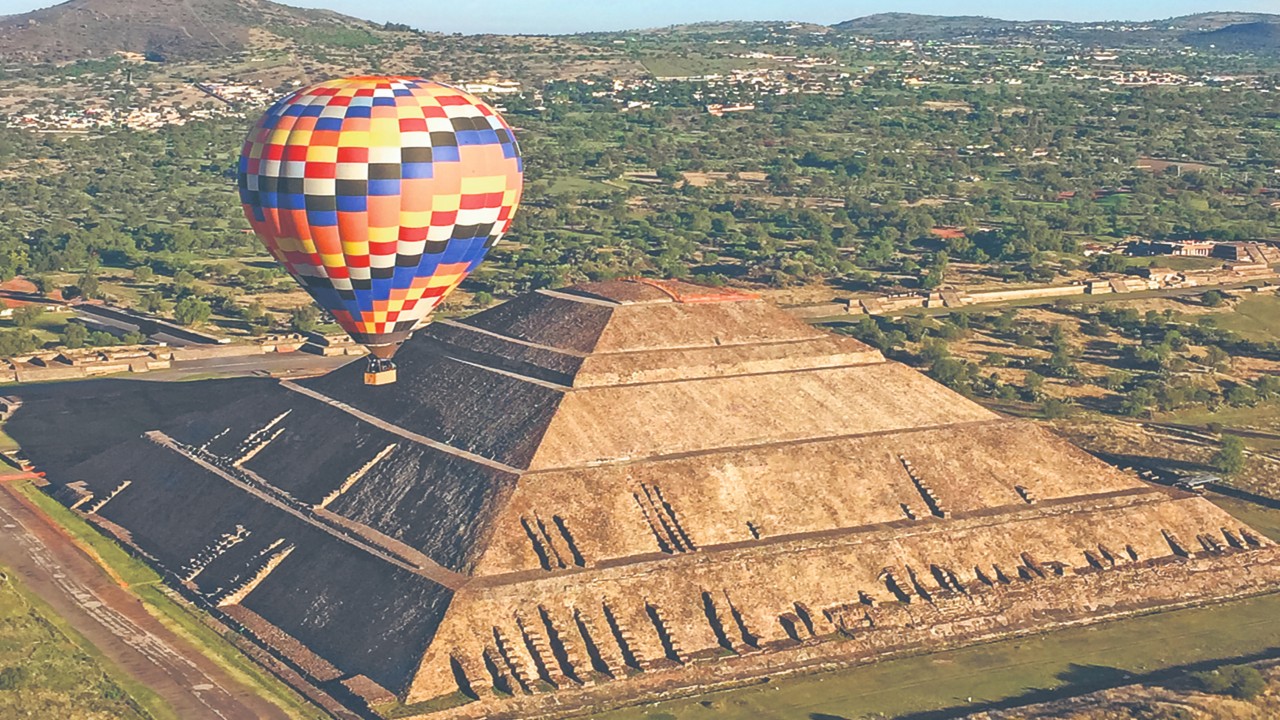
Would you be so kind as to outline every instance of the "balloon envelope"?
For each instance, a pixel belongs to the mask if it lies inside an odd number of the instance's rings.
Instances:
[[[246,217],[274,257],[350,335],[382,357],[389,357],[397,346],[475,268],[509,228],[522,191],[522,161],[511,129],[489,105],[456,88],[412,77],[356,77],[325,82],[296,91],[274,104],[248,135],[239,164],[239,189]]]

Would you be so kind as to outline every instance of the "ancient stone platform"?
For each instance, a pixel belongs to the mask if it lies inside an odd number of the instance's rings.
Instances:
[[[148,558],[175,585],[243,628],[322,685],[342,688],[352,702],[398,699],[454,718],[546,715],[600,703],[976,640],[1280,588],[1280,549],[1202,498],[1142,483],[1032,423],[1002,418],[855,340],[818,331],[749,294],[674,283],[616,281],[533,293],[462,321],[437,321],[401,349],[398,385],[370,388],[360,381],[361,362],[301,383],[246,380],[175,384],[104,383],[96,400],[33,388],[11,431],[60,488],[59,497]],[[84,437],[74,453],[65,450],[66,437]]]

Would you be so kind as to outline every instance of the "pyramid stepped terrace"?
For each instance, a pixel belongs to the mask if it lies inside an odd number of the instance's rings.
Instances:
[[[748,293],[671,282],[609,281],[526,295],[462,321],[437,320],[401,348],[398,385],[371,388],[361,383],[362,362],[302,382],[255,379],[168,384],[107,381],[94,384],[94,397],[33,387],[10,429],[54,483],[59,497],[163,571],[169,582],[336,696],[354,705],[400,701],[436,718],[545,716],[824,666],[865,662],[895,652],[955,645],[1275,589],[1280,576],[1280,552],[1273,543],[1199,496],[1145,483],[1091,456],[1035,423],[1002,417],[855,340],[815,329]],[[84,437],[76,452],[59,449],[57,434]]]

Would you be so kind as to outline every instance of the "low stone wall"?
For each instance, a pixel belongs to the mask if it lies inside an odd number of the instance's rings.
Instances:
[[[79,379],[126,372],[140,373],[169,368],[171,364],[172,354],[167,347],[159,346],[125,346],[99,349],[69,350],[32,356],[11,358],[0,371],[0,382],[40,382]]]
[[[782,308],[792,315],[796,317],[808,319],[815,318],[821,318],[842,315],[850,313],[850,305],[845,303],[824,303],[826,304],[798,306]]]
[[[174,348],[172,352],[175,361],[190,361],[234,357],[239,357],[278,353],[296,352],[306,344],[306,339],[298,334],[293,336],[271,337],[255,342],[213,346],[207,345]]]
[[[1276,279],[1278,273],[1266,267],[1242,266],[1235,268],[1184,272],[1180,281],[1166,284],[1134,276],[1114,277],[1107,280],[1093,280],[1079,284],[1018,289],[968,292],[962,291],[949,291],[903,295],[892,295],[813,305],[788,307],[783,310],[796,317],[813,320],[847,314],[852,315],[868,314],[877,315],[925,307],[953,307],[1014,301],[1115,293],[1139,292],[1162,289],[1173,289],[1237,284],[1252,280]]]
[[[259,355],[265,354],[264,346],[253,344],[231,344],[229,345],[208,345],[180,347],[173,349],[174,361],[189,361]]]
[[[92,349],[14,358],[0,366],[0,382],[42,382],[72,380],[129,372],[141,373],[172,368],[173,362],[256,356],[265,354],[295,352],[302,348],[306,341],[300,336],[285,336],[251,344],[202,345],[173,348],[162,346],[135,346]]]
[[[1086,285],[1076,285],[1058,286],[1012,290],[1006,290],[970,293],[965,296],[970,303],[976,304],[1014,301],[1028,299],[1048,298],[1081,295],[1086,294]]]

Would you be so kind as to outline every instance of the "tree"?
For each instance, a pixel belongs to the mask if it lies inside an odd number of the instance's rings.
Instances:
[[[111,333],[104,331],[90,331],[87,344],[92,347],[108,347],[121,344],[121,340]]]
[[[265,324],[269,324],[269,319],[265,307],[261,301],[256,300],[242,307],[240,311],[243,318],[252,325]]]
[[[1089,268],[1096,273],[1121,273],[1128,267],[1128,263],[1125,257],[1119,254],[1102,254],[1097,256]]]
[[[1045,378],[1034,371],[1028,371],[1025,376],[1024,381],[1024,387],[1026,396],[1029,401],[1033,401],[1039,399],[1043,391]]]
[[[80,323],[72,322],[67,325],[62,334],[62,344],[69,349],[76,349],[84,347],[88,340],[89,332],[85,326]]]
[[[153,314],[163,313],[167,306],[163,296],[158,292],[150,292],[143,295],[140,299],[139,307],[142,311]]]
[[[39,318],[44,312],[43,308],[38,305],[24,305],[14,310],[13,317],[14,326],[21,328],[29,328],[34,327]]]
[[[213,310],[208,303],[194,296],[188,296],[177,303],[174,309],[174,318],[180,324],[187,326],[193,326],[198,325],[209,319]]]
[[[1270,399],[1280,394],[1280,377],[1272,375],[1264,375],[1259,377],[1255,384],[1255,388],[1258,395],[1263,399]]]
[[[1214,369],[1219,371],[1227,369],[1230,364],[1231,358],[1230,354],[1215,345],[1211,345],[1206,348],[1206,353],[1204,359],[1204,363]]]
[[[1213,466],[1226,475],[1235,475],[1245,468],[1245,443],[1239,436],[1231,435],[1225,435],[1221,447],[1211,460]]]
[[[1100,322],[1095,318],[1090,320],[1081,326],[1081,332],[1086,335],[1093,337],[1104,337],[1110,332],[1105,325]]]
[[[142,265],[135,268],[133,272],[135,281],[142,283],[149,283],[154,277],[154,271],[150,266]]]
[[[1064,378],[1074,377],[1078,372],[1075,362],[1075,358],[1069,348],[1060,346],[1052,352],[1052,354],[1047,363],[1047,367],[1050,373],[1055,377]]]
[[[36,336],[28,330],[15,330],[7,332],[0,333],[0,356],[7,357],[31,353],[42,345]]]
[[[1219,307],[1224,304],[1225,300],[1223,293],[1217,290],[1211,290],[1202,295],[1202,301],[1205,306],[1210,307]]]
[[[78,279],[75,286],[81,297],[88,299],[92,299],[97,297],[99,292],[99,283],[96,274],[93,270],[86,270]]]
[[[1049,340],[1050,346],[1056,350],[1069,349],[1067,332],[1064,323],[1056,323],[1050,328]]]
[[[319,324],[319,313],[312,305],[305,305],[295,308],[291,313],[291,326],[296,332],[303,333],[309,333],[315,331]]]
[[[1132,380],[1132,375],[1124,370],[1113,370],[1104,377],[1101,381],[1101,386],[1109,390],[1116,391],[1120,390]]]
[[[930,339],[922,343],[920,355],[921,360],[931,366],[935,364],[939,361],[950,356],[949,348],[945,341],[938,339]]]
[[[977,368],[966,361],[949,357],[943,357],[935,362],[929,372],[930,376],[939,382],[957,391],[967,392],[975,374]]]
[[[47,295],[55,289],[56,285],[49,277],[41,275],[29,278],[36,287],[37,291],[38,292],[43,295]]]
[[[1048,398],[1042,405],[1042,413],[1045,418],[1050,420],[1059,419],[1066,417],[1070,414],[1072,407],[1071,403],[1066,400],[1054,398]]]
[[[1243,407],[1256,405],[1259,399],[1257,391],[1252,387],[1248,385],[1238,384],[1233,386],[1227,390],[1224,396],[1227,403],[1235,407]]]
[[[1150,389],[1143,387],[1139,387],[1128,393],[1121,402],[1119,410],[1123,415],[1134,417],[1144,414],[1155,402],[1155,395]]]

